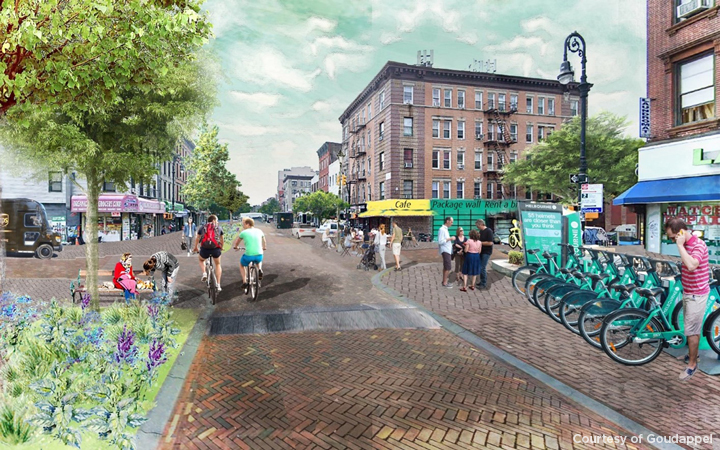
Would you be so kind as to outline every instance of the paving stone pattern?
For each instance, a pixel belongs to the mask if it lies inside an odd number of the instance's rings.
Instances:
[[[160,449],[220,449],[321,448],[360,449],[573,448],[573,435],[624,435],[624,431],[474,348],[444,330],[376,330],[351,332],[224,336],[205,337],[191,366],[185,387],[163,434]]]
[[[664,353],[652,363],[638,367],[630,367],[615,363],[602,352],[587,345],[581,337],[571,333],[531,305],[512,288],[510,279],[491,271],[492,287],[488,290],[463,292],[439,287],[439,264],[417,266],[405,271],[386,274],[381,281],[427,308],[472,331],[491,343],[590,397],[606,405],[661,435],[708,435],[715,432],[716,440],[720,414],[720,378],[697,372],[691,380],[683,383],[677,379],[685,366],[682,361]]]

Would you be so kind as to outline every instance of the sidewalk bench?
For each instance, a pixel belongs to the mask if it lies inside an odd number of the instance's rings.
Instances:
[[[70,288],[72,300],[73,304],[82,299],[82,295],[87,292],[87,287],[83,281],[87,276],[87,270],[81,268],[78,273],[78,277],[76,281],[72,281]],[[108,295],[110,294],[123,296],[123,290],[115,288],[114,285],[110,288],[104,284],[98,286],[98,291],[100,295]],[[109,270],[98,270],[98,282],[102,278],[109,278],[111,283],[113,278],[113,271]],[[152,292],[155,290],[154,279],[152,280],[153,287],[149,289],[137,289],[138,294]]]

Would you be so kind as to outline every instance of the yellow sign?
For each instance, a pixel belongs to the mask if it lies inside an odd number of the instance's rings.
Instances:
[[[596,219],[599,217],[599,213],[593,212],[589,212],[585,213],[585,219],[588,220]]]
[[[367,202],[367,211],[360,214],[360,217],[387,217],[410,216],[431,216],[434,214],[430,209],[430,200],[426,199],[403,199],[399,200],[389,200],[373,201]]]
[[[9,225],[9,215],[7,214],[0,214],[0,227],[5,227]]]

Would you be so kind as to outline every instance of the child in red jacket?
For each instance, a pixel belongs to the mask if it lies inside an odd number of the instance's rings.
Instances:
[[[132,255],[129,253],[125,253],[121,256],[121,260],[115,265],[113,280],[115,287],[124,291],[125,298],[126,302],[136,298],[137,290],[136,291],[137,281],[132,269]]]

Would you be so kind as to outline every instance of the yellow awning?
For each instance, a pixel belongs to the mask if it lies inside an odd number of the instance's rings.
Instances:
[[[427,210],[419,210],[397,209],[387,209],[379,210],[375,209],[373,210],[369,210],[359,214],[359,217],[401,217],[424,216],[432,216],[434,212]]]
[[[368,210],[358,215],[360,217],[401,217],[424,216],[432,216],[433,212],[430,208],[430,201],[426,199],[387,199],[389,200],[373,201],[366,202]]]

